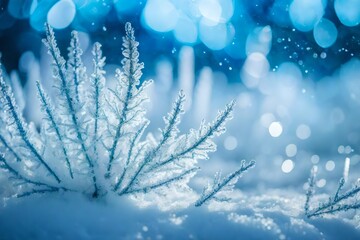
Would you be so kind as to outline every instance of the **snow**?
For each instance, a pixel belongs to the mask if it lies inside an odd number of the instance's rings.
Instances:
[[[127,198],[109,197],[96,202],[78,194],[72,194],[36,196],[20,199],[11,199],[4,201],[0,209],[0,239],[7,239],[103,239],[236,239],[240,238],[245,239],[340,239],[355,239],[360,237],[360,230],[354,227],[355,223],[340,218],[328,217],[308,220],[302,213],[304,196],[292,191],[278,190],[268,190],[260,196],[238,191],[234,193],[234,202],[226,204],[211,204],[207,207],[197,208],[173,208],[163,212],[157,207],[158,201],[152,205],[145,208],[140,208]]]

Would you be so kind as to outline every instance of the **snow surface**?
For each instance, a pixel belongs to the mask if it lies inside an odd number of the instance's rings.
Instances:
[[[206,207],[173,208],[166,211],[160,210],[159,201],[157,206],[140,207],[139,203],[133,201],[127,198],[109,197],[94,201],[82,195],[72,194],[60,194],[36,196],[20,199],[9,199],[3,203],[0,209],[0,239],[360,239],[360,230],[354,226],[355,222],[347,220],[346,216],[308,219],[303,215],[303,204],[306,197],[292,191],[269,190],[259,197],[249,193],[235,192],[232,201],[228,203],[212,203]]]

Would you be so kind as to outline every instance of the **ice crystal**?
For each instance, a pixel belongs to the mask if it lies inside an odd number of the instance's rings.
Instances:
[[[322,216],[326,214],[332,214],[343,211],[347,211],[353,209],[360,209],[360,204],[357,197],[356,197],[360,191],[360,186],[355,184],[352,188],[344,193],[341,192],[345,184],[344,178],[340,179],[336,193],[333,197],[329,197],[327,201],[318,203],[318,207],[310,208],[310,202],[315,192],[316,167],[314,167],[311,172],[308,182],[308,189],[306,195],[306,200],[304,208],[305,212],[305,215],[309,218],[318,216]]]
[[[254,161],[250,161],[247,165],[245,161],[242,161],[240,168],[236,171],[228,175],[227,177],[221,178],[221,171],[216,174],[212,185],[209,184],[209,185],[205,187],[202,194],[200,198],[196,201],[195,206],[200,206],[212,199],[214,199],[222,201],[226,201],[228,199],[221,198],[217,198],[215,195],[221,191],[231,191],[238,180],[242,173],[246,172],[250,168],[254,167],[255,163]]]
[[[13,92],[0,74],[1,107],[0,130],[0,166],[8,174],[8,181],[13,183],[14,188],[10,189],[15,196],[25,196],[36,193],[67,191],[81,192],[95,198],[112,192],[118,195],[145,193],[186,185],[199,169],[197,165],[198,160],[208,158],[208,153],[217,150],[212,138],[225,132],[225,123],[231,118],[235,102],[231,102],[221,111],[213,122],[207,124],[203,122],[199,129],[192,129],[186,134],[181,134],[178,128],[184,109],[185,95],[181,90],[171,110],[164,119],[165,125],[161,132],[160,138],[156,140],[145,134],[149,121],[145,116],[146,89],[153,81],[140,81],[144,65],[139,60],[138,43],[135,39],[133,27],[128,22],[125,27],[126,34],[123,40],[123,53],[122,68],[116,70],[116,89],[105,88],[105,60],[99,43],[95,43],[92,50],[93,60],[92,74],[88,74],[81,59],[82,55],[77,32],[72,33],[67,61],[63,58],[57,45],[53,29],[46,23],[46,37],[43,41],[52,59],[55,94],[54,98],[49,97],[40,82],[36,83],[43,119],[40,132],[25,122],[13,96]],[[244,161],[239,169],[224,179],[216,178],[213,186],[206,189],[195,205],[199,206],[211,199],[220,191],[232,187],[240,174],[253,166],[254,162],[247,164]]]

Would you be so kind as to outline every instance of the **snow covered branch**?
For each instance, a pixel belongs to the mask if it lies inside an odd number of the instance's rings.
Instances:
[[[233,101],[226,106],[224,111],[220,111],[215,121],[207,125],[202,121],[199,131],[192,130],[189,135],[184,137],[184,145],[179,148],[174,154],[172,154],[166,159],[160,161],[151,166],[149,172],[162,167],[179,160],[188,158],[190,157],[202,159],[207,159],[207,153],[211,152],[216,150],[216,146],[211,140],[214,136],[218,136],[226,131],[225,125],[228,120],[232,119],[232,112],[236,101]]]
[[[61,190],[66,191],[70,191],[70,190],[64,187],[60,187],[49,185],[49,184],[33,180],[32,181],[29,177],[25,176],[18,171],[9,164],[5,158],[3,154],[0,154],[0,168],[4,169],[6,171],[11,175],[12,175],[13,179],[19,181],[18,185],[29,184],[36,188],[29,190],[31,191],[21,193],[15,195],[18,197],[28,196],[32,194],[38,193],[51,192],[56,192]],[[35,189],[39,187],[42,189]]]
[[[79,91],[80,85],[84,82],[85,78],[85,71],[86,71],[83,65],[81,58],[82,54],[82,50],[80,47],[79,41],[78,34],[75,30],[71,34],[70,48],[69,46],[68,51],[68,56],[67,69],[69,73],[69,79],[73,79],[74,90],[75,98],[78,103],[80,102],[80,95]]]
[[[216,174],[212,185],[209,184],[209,185],[205,187],[202,194],[200,198],[196,201],[195,206],[198,207],[210,201],[210,200],[215,198],[215,195],[222,191],[226,190],[227,191],[231,190],[235,187],[234,186],[243,173],[252,168],[255,166],[255,161],[251,161],[247,163],[243,160],[239,169],[232,173],[227,176],[228,177],[221,178],[221,171]]]
[[[58,124],[55,120],[54,111],[51,105],[50,104],[50,100],[42,88],[39,82],[36,82],[39,98],[40,99],[43,110],[46,114],[46,119],[49,121],[50,125],[49,131],[53,130],[54,131],[59,142],[64,156],[64,159],[68,168],[70,177],[73,178],[73,172],[71,166],[71,165],[68,154],[68,150],[66,148],[63,138],[62,134],[60,132],[60,128]]]
[[[181,134],[178,127],[181,121],[181,116],[184,112],[185,94],[180,91],[170,111],[164,118],[164,126],[158,139],[146,131],[150,122],[145,116],[144,104],[147,100],[146,89],[153,81],[140,81],[144,65],[139,60],[138,43],[135,39],[134,30],[129,22],[125,26],[126,35],[123,39],[123,57],[121,69],[115,70],[116,86],[114,90],[106,87],[105,60],[99,43],[95,43],[92,50],[93,66],[91,74],[87,74],[81,58],[83,53],[77,32],[72,32],[67,61],[62,56],[58,47],[53,29],[46,23],[46,39],[43,40],[52,59],[55,95],[51,99],[39,81],[35,83],[44,120],[39,132],[26,123],[17,106],[11,89],[0,76],[1,110],[4,114],[0,115],[0,148],[4,154],[0,154],[0,168],[9,175],[8,180],[13,183],[15,195],[19,197],[65,191],[79,192],[96,198],[107,194],[124,195],[135,195],[148,193],[163,194],[163,190],[188,188],[192,191],[188,183],[197,174],[199,160],[208,159],[208,153],[217,150],[213,138],[225,132],[225,123],[232,118],[235,101],[231,102],[221,111],[213,122],[207,123],[202,122],[198,130],[192,129],[186,134]],[[223,179],[216,178],[216,183],[205,191],[195,205],[199,206],[214,198],[217,193],[232,188],[241,174],[255,165],[254,161],[246,164],[243,161],[239,169]]]
[[[99,156],[98,155],[97,150],[97,146],[99,138],[100,138],[99,134],[100,128],[99,123],[100,125],[100,120],[104,118],[104,111],[102,110],[104,103],[103,97],[105,85],[105,70],[104,72],[105,60],[106,58],[102,56],[101,44],[95,43],[92,51],[93,57],[93,63],[94,69],[90,79],[90,94],[88,100],[89,104],[88,105],[88,109],[94,120],[93,127],[93,132],[89,134],[93,134],[94,145],[93,145],[95,157]]]
[[[107,114],[108,122],[112,114],[117,121],[118,122],[113,124],[114,128],[110,130],[110,134],[113,138],[112,143],[108,150],[110,152],[108,161],[106,177],[110,178],[113,162],[117,155],[118,147],[122,136],[126,135],[126,125],[136,126],[141,124],[144,113],[144,109],[142,107],[142,103],[146,101],[147,99],[144,93],[145,88],[152,82],[150,81],[146,81],[139,87],[142,71],[144,64],[139,62],[139,53],[137,49],[139,43],[135,40],[134,31],[130,23],[126,23],[125,28],[126,34],[123,40],[123,45],[124,49],[122,53],[124,57],[122,61],[122,71],[118,69],[116,76],[118,80],[117,92],[115,91],[110,91],[113,95],[111,100],[108,101],[108,105],[111,105],[112,113]]]
[[[46,28],[47,38],[43,41],[47,47],[49,54],[53,57],[54,71],[54,76],[58,81],[57,86],[60,91],[59,93],[59,97],[62,97],[62,104],[67,111],[70,118],[70,121],[66,124],[71,126],[72,129],[75,133],[75,138],[74,142],[80,145],[81,150],[81,154],[84,155],[89,167],[92,180],[94,188],[93,195],[95,197],[97,197],[99,193],[99,190],[97,182],[97,178],[95,174],[94,164],[88,152],[85,140],[84,132],[82,128],[83,117],[81,117],[81,107],[79,103],[74,101],[73,97],[76,93],[78,85],[77,86],[73,78],[74,83],[66,76],[65,61],[61,55],[57,45],[54,33],[51,27],[46,23]],[[76,53],[72,58],[70,58],[70,62],[75,62],[75,58],[79,58],[80,54]],[[73,47],[76,48],[77,46],[74,39],[73,43]],[[73,38],[77,38],[76,33]],[[75,69],[74,72],[79,71]],[[75,67],[75,63],[73,64]]]
[[[356,197],[360,191],[360,186],[355,184],[352,188],[344,193],[341,192],[345,184],[344,178],[340,179],[337,190],[334,196],[329,198],[327,201],[319,203],[318,206],[311,209],[310,206],[310,202],[315,192],[315,188],[316,170],[313,168],[311,172],[311,175],[308,182],[309,186],[306,195],[306,200],[304,208],[305,214],[308,218],[325,215],[326,214],[332,214],[343,211],[347,211],[353,209],[360,209],[360,203]]]
[[[9,131],[17,138],[22,142],[18,144],[23,144],[26,149],[33,155],[35,159],[43,165],[50,174],[50,175],[54,177],[59,184],[61,181],[57,174],[54,171],[45,161],[29,138],[28,134],[28,127],[19,111],[16,103],[11,89],[5,82],[2,76],[2,73],[0,69],[0,90],[1,94],[0,98],[3,105],[4,115],[5,120],[9,128]]]
[[[15,151],[9,144],[6,140],[5,137],[0,134],[0,141],[3,146],[4,146],[5,150],[9,151],[14,156],[19,163],[21,161],[21,159]]]

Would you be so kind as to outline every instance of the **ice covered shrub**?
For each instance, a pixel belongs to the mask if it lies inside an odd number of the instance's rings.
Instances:
[[[89,75],[82,61],[82,53],[76,31],[72,34],[67,61],[61,54],[51,27],[46,24],[46,37],[43,41],[52,59],[55,95],[51,99],[42,87],[41,83],[37,82],[38,97],[42,107],[43,119],[40,132],[24,120],[13,96],[11,88],[0,75],[1,108],[0,129],[0,166],[8,176],[7,181],[12,183],[13,187],[8,189],[8,193],[18,197],[32,194],[65,191],[80,192],[95,198],[111,193],[119,195],[142,194],[152,191],[171,194],[167,189],[185,187],[189,188],[188,183],[198,170],[197,161],[208,158],[208,153],[217,150],[212,138],[225,132],[225,124],[232,116],[234,102],[229,103],[213,122],[207,124],[203,122],[198,129],[192,129],[186,134],[180,134],[178,128],[183,112],[185,97],[181,90],[171,110],[164,119],[165,125],[161,131],[160,138],[156,139],[150,134],[144,137],[149,121],[145,116],[144,103],[148,100],[145,91],[152,81],[140,81],[144,65],[139,60],[138,43],[135,39],[131,23],[125,25],[126,34],[123,40],[123,53],[122,68],[116,70],[117,85],[115,89],[110,89],[105,86],[105,60],[99,42],[93,45],[93,69]],[[213,185],[206,187],[195,206],[199,206],[211,199],[216,199],[216,194],[222,190],[231,189],[243,172],[254,166],[254,162],[243,162],[238,170],[224,178],[216,177]]]
[[[341,193],[345,183],[344,177],[340,179],[336,193],[333,197],[329,197],[327,201],[318,203],[318,206],[311,208],[310,206],[310,202],[315,192],[316,169],[315,167],[311,170],[311,174],[308,180],[308,188],[306,194],[306,200],[304,208],[305,214],[308,218],[319,216],[317,217],[322,216],[326,214],[332,214],[343,211],[347,211],[353,209],[360,209],[360,203],[358,198],[358,194],[360,191],[360,186],[355,184],[351,189],[343,193]]]

